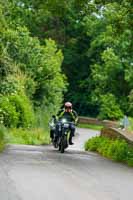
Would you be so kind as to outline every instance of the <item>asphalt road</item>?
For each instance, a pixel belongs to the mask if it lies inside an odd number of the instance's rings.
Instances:
[[[133,169],[126,166],[122,164],[113,162],[106,159],[94,153],[85,153],[83,150],[83,144],[86,139],[99,133],[94,131],[85,129],[78,129],[77,137],[75,137],[75,145],[70,148],[63,154],[61,154],[51,146],[35,146],[13,145],[9,146],[3,154],[0,154],[0,200],[83,200],[81,199],[90,200],[133,200]]]

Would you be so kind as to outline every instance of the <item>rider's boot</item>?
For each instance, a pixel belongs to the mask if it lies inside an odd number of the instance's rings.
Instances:
[[[72,137],[69,137],[69,144],[71,145],[75,144],[72,142]]]

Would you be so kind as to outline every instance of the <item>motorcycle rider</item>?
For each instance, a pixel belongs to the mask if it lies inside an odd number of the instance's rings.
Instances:
[[[70,130],[69,143],[71,145],[75,144],[72,142],[72,137],[74,136],[75,130],[75,124],[77,124],[78,120],[78,116],[76,111],[72,109],[72,104],[71,102],[67,102],[64,104],[64,108],[59,111],[57,115],[58,120],[60,120],[62,118],[66,118],[68,122],[72,122],[74,123],[70,123],[69,128]],[[52,140],[53,138],[53,133],[50,129],[50,136]]]

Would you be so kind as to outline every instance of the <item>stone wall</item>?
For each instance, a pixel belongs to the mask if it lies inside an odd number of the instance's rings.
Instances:
[[[133,145],[133,135],[131,134],[127,134],[126,131],[124,131],[114,128],[108,127],[104,127],[101,131],[101,136],[103,136],[113,139],[119,138],[120,139],[125,139],[128,143],[129,144]]]
[[[109,127],[118,127],[118,122],[114,121],[105,120],[101,120],[94,118],[84,117],[80,116],[79,119],[79,123],[86,124],[90,124],[101,125]]]

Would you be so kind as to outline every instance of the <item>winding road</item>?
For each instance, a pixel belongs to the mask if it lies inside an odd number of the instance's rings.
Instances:
[[[94,153],[88,152],[89,153],[84,152],[83,147],[84,141],[93,136],[100,134],[96,131],[87,129],[83,129],[77,128],[77,135],[74,140],[75,140],[75,145],[66,150],[65,154],[61,154],[50,145],[46,146],[37,146],[15,145],[9,145],[5,152],[0,155],[0,200],[72,200],[83,200],[81,199],[90,200],[133,200],[133,168],[128,167],[125,165],[108,160]]]

